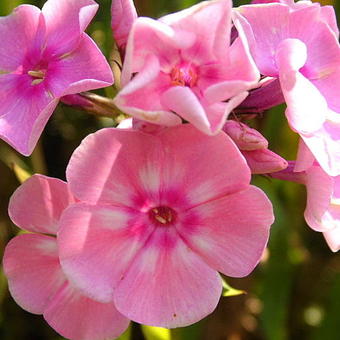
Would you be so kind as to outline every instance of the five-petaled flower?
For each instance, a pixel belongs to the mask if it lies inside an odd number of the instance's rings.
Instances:
[[[1,38],[0,53],[0,137],[10,144],[18,151],[25,155],[31,154],[43,129],[61,97],[67,95],[111,85],[113,81],[112,73],[106,59],[91,38],[84,31],[97,10],[98,6],[93,0],[48,0],[41,10],[34,6],[24,5],[17,7],[11,15],[0,18],[0,34]]]
[[[229,276],[241,277],[250,273],[259,261],[268,238],[269,228],[273,221],[272,205],[262,190],[250,185],[250,171],[245,160],[229,137],[222,132],[215,136],[208,136],[200,132],[191,125],[186,124],[149,134],[134,130],[114,129],[103,129],[87,137],[73,154],[67,169],[67,176],[70,190],[79,201],[65,210],[61,218],[58,240],[62,267],[68,278],[89,297],[102,302],[113,301],[120,312],[132,320],[150,325],[172,328],[192,324],[213,311],[221,295],[222,283],[217,271]]]
[[[232,109],[241,103],[248,94],[247,90],[255,86],[259,78],[259,73],[250,56],[247,45],[241,35],[234,41],[230,43],[231,17],[231,0],[215,0],[201,3],[188,9],[161,18],[157,20],[141,17],[135,20],[132,26],[126,48],[126,52],[122,75],[123,88],[115,99],[115,103],[124,111],[136,117],[156,124],[171,126],[181,123],[181,118],[190,122],[197,128],[207,134],[213,134],[218,133]]]

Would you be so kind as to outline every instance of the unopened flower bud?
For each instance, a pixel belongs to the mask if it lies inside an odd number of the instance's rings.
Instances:
[[[249,167],[251,170],[252,174],[265,174],[279,171],[284,169],[288,166],[288,162],[277,154],[273,152],[268,149],[258,149],[260,150],[246,151],[241,151],[247,162]]]
[[[253,129],[242,123],[232,120],[228,120],[224,126],[223,131],[227,133],[233,140],[240,150],[247,150],[247,151],[260,149],[264,149],[268,147],[268,142],[257,130]]]
[[[295,171],[296,163],[295,161],[288,161],[288,166],[284,169],[277,172],[274,172],[270,173],[270,177],[278,179],[283,180],[289,181],[302,184],[305,184],[306,180],[306,172],[304,171],[298,171],[300,172]]]

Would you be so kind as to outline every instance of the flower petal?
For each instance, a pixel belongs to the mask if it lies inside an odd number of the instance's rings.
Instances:
[[[330,120],[326,120],[322,127],[317,131],[310,135],[301,135],[302,138],[307,146],[313,154],[316,159],[322,168],[331,176],[336,176],[340,174],[340,132],[339,134],[340,126],[340,122],[333,122]]]
[[[245,160],[241,155],[238,149],[229,137],[223,131],[215,136],[208,136],[202,133],[189,124],[184,124],[177,127],[166,129],[156,135],[162,140],[165,157],[164,165],[162,169],[162,192],[183,192],[184,187],[188,202],[186,208],[217,198],[236,191],[242,190],[248,186],[250,179],[250,171]]]
[[[114,38],[119,48],[124,48],[127,43],[128,36],[130,32],[133,23],[137,18],[137,14],[136,9],[134,5],[133,0],[113,0],[111,7],[111,15],[112,19],[111,22],[111,26]]]
[[[173,111],[179,115],[183,118],[191,123],[197,128],[203,132],[209,134],[211,129],[209,120],[206,113],[197,96],[193,93],[191,89],[187,87],[176,86],[169,89],[163,93],[161,99],[162,103],[169,111]]]
[[[24,51],[28,49],[35,36],[38,25],[41,12],[37,7],[29,5],[23,5],[16,8],[11,15],[0,18],[0,34],[1,38],[0,51],[0,74],[3,72],[14,71],[21,65],[25,57]]]
[[[156,229],[146,244],[140,251],[114,292],[114,300],[118,310],[128,317],[137,322],[154,326],[170,328],[185,326],[197,322],[215,309],[221,294],[221,280],[217,272],[208,267],[194,252],[190,250],[178,236],[175,230],[162,227]]]
[[[143,200],[146,192],[151,196],[158,197],[158,187],[154,190],[150,187],[149,183],[141,180],[143,176],[143,169],[150,167],[154,180],[159,179],[160,168],[162,161],[162,148],[159,140],[152,136],[136,131],[109,128],[103,129],[85,138],[82,143],[73,154],[66,171],[69,185],[73,194],[80,200],[91,203],[96,203],[96,202],[137,207],[137,203],[138,199]]]
[[[145,64],[142,69],[117,95],[114,100],[115,104],[123,111],[132,115],[137,118],[148,121],[152,123],[170,126],[176,125],[181,123],[181,120],[178,116],[171,112],[166,110],[166,107],[160,101],[162,93],[170,87],[170,81],[169,76],[161,72],[159,61],[153,54],[145,58]]]
[[[320,128],[324,122],[326,118],[328,110],[328,106],[326,100],[310,80],[306,78],[298,71],[304,64],[307,57],[306,46],[300,40],[294,39],[286,39],[280,44],[276,55],[276,59],[279,70],[280,82],[283,94],[287,103],[286,115],[290,125],[295,132],[307,134],[312,133]]]
[[[313,80],[313,83],[319,90],[326,99],[328,104],[329,108],[336,111],[336,112],[340,112],[340,102],[338,93],[340,88],[340,63],[328,67],[324,67],[324,69],[319,71],[319,77]],[[338,56],[338,60],[340,61],[340,56]],[[340,53],[340,48],[339,51]]]
[[[250,50],[258,68],[259,68],[261,74],[268,76],[277,76],[278,72],[275,62],[275,55],[278,44],[284,39],[289,38],[289,7],[278,3],[272,3],[267,5],[255,5],[241,6],[234,11],[234,22],[238,29],[242,31],[246,36],[250,46]]]
[[[328,175],[318,166],[313,166],[306,171],[307,203],[306,208],[304,214],[305,219],[308,225],[314,230],[323,232],[333,228],[333,225],[328,225],[327,223],[323,223],[323,219],[325,214],[330,207],[334,184],[333,178]]]
[[[0,105],[2,108],[0,115],[0,137],[21,153],[27,156],[31,154],[49,118],[53,112],[58,102],[58,99],[53,98],[45,88],[44,82],[38,85],[31,85],[31,81],[29,76],[11,74],[0,76]]]
[[[91,0],[49,0],[43,5],[42,12],[45,18],[46,24],[48,47],[53,49],[54,52],[60,55],[67,53],[76,47],[79,39],[86,28],[94,16],[98,8],[98,4]]]
[[[179,230],[179,232],[190,248],[200,255],[210,266],[226,275],[234,277],[242,277],[248,275],[258,263],[261,257],[269,236],[269,229],[274,220],[272,206],[269,200],[261,190],[251,185],[248,189],[211,201],[193,208],[187,211],[187,218]]]
[[[323,233],[323,234],[327,243],[329,247],[333,252],[338,252],[336,251],[340,250],[340,228],[339,226],[337,227]]]
[[[118,337],[128,326],[129,320],[117,311],[113,303],[103,304],[90,299],[80,294],[80,292],[68,284],[56,294],[51,302],[44,311],[44,317],[49,324],[53,328],[64,337],[69,339],[94,340],[112,339]]]
[[[239,38],[237,38],[233,43],[229,50],[229,63],[221,63],[217,66],[222,70],[220,72],[224,74],[221,82],[217,82],[213,79],[210,80],[212,85],[205,90],[204,95],[208,101],[213,102],[226,100],[243,92],[257,85],[259,78],[259,73],[249,52],[246,43]]]
[[[37,174],[32,176],[27,180],[15,191],[10,200],[9,205],[9,215],[14,223],[21,228],[27,231],[51,234],[56,234],[58,229],[58,223],[62,212],[70,204],[76,202],[70,192],[66,183],[58,179],[52,178]]]
[[[59,263],[57,246],[55,238],[43,235],[29,234],[24,234],[16,237],[10,241],[6,247],[3,262],[5,275],[7,276],[9,287],[11,294],[17,303],[24,309],[32,313],[38,314],[42,314],[44,310],[53,297],[56,292],[65,284],[66,280]]]
[[[133,258],[149,236],[153,229],[138,212],[113,206],[92,206],[79,203],[69,207],[62,215],[58,235],[58,244],[62,268],[70,281],[86,295],[91,298],[104,303],[112,301],[113,290],[124,274]]]
[[[307,146],[302,138],[300,138],[299,141],[297,157],[294,168],[294,172],[301,172],[306,170],[312,166],[315,160],[315,158]]]
[[[221,1],[203,2],[176,13],[165,16],[158,20],[171,26],[175,31],[180,30],[194,33],[196,37],[195,43],[191,46],[183,50],[181,54],[184,59],[200,64],[214,59],[225,58],[229,44],[229,35],[231,28],[231,10],[232,2],[229,0],[219,0]],[[213,22],[210,18],[214,18]]]
[[[68,55],[49,64],[48,75],[46,79],[49,90],[53,93],[55,97],[60,97],[65,95],[77,93],[108,86],[113,83],[113,77],[110,67],[102,53],[97,46],[89,36],[85,34],[83,34],[78,46],[73,52]]]
[[[134,72],[138,72],[142,69],[147,57],[151,55],[157,57],[162,68],[170,70],[180,59],[180,48],[185,48],[192,45],[195,40],[195,35],[190,32],[186,32],[182,30],[175,30],[169,26],[159,21],[150,18],[138,17],[134,23],[130,32],[128,40],[122,73],[122,85],[126,85]]]

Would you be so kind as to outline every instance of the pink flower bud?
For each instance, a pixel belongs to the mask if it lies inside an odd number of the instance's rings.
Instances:
[[[63,97],[59,100],[62,100],[60,101],[67,105],[79,107],[91,107],[92,105],[91,101],[90,101],[86,98],[85,97],[78,94],[73,94],[71,95],[67,95]]]
[[[268,147],[268,142],[257,130],[253,129],[242,123],[231,120],[228,120],[224,126],[223,131],[227,133],[233,140],[240,150],[247,150],[247,151],[260,149],[264,149]]]
[[[267,77],[259,82],[259,87],[250,91],[248,96],[235,110],[235,112],[242,113],[258,112],[262,112],[273,107],[283,103],[285,101],[282,93],[279,81],[270,77]]]
[[[296,163],[295,161],[288,161],[288,166],[284,169],[277,172],[270,173],[270,177],[282,180],[285,180],[298,183],[305,184],[306,180],[306,176],[307,176],[305,171],[297,172],[295,171]]]
[[[241,151],[247,162],[249,167],[251,170],[252,174],[263,174],[275,172],[285,169],[288,165],[287,161],[275,153],[267,149],[258,149],[260,150],[245,151]]]

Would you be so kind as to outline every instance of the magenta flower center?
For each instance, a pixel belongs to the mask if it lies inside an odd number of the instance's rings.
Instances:
[[[148,214],[150,219],[155,225],[162,226],[167,226],[176,222],[177,214],[172,208],[165,206],[161,206],[159,207],[153,208],[149,210]]]
[[[197,84],[198,76],[196,68],[191,64],[185,64],[183,65],[174,67],[171,72],[170,77],[171,75],[171,84],[175,86],[182,86],[193,87]]]

